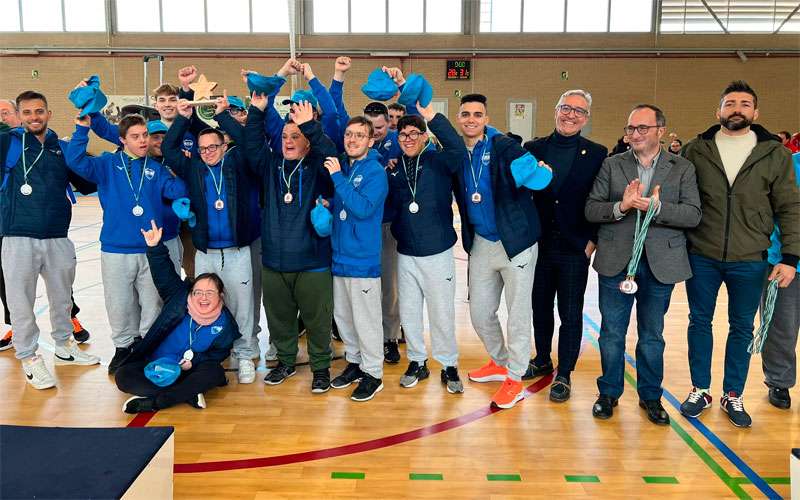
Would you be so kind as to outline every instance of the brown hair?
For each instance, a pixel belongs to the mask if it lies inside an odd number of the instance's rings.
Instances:
[[[220,296],[223,296],[225,291],[224,288],[224,284],[220,277],[215,273],[202,273],[194,278],[190,283],[191,284],[190,293],[194,290],[196,283],[202,280],[207,279],[211,281],[215,285]]]
[[[16,101],[16,106],[17,110],[19,109],[21,102],[25,101],[36,100],[40,100],[44,102],[46,109],[48,106],[47,100],[44,95],[35,91],[29,90],[23,92],[17,96]]]
[[[139,125],[147,127],[147,123],[145,119],[142,115],[138,114],[129,114],[120,120],[118,127],[120,137],[125,138],[130,128],[134,126]]]
[[[154,97],[157,98],[162,95],[171,96],[179,96],[179,90],[177,86],[170,84],[163,84],[154,90]]]
[[[346,128],[353,124],[362,125],[366,127],[370,138],[374,135],[374,128],[372,122],[364,116],[354,116],[347,122]]]

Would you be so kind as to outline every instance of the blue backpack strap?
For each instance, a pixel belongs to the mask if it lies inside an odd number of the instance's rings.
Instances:
[[[22,147],[21,140],[14,134],[8,133],[8,146],[6,152],[5,160],[6,160],[4,165],[2,165],[3,175],[2,185],[0,185],[0,191],[4,190],[7,184],[12,169],[17,163],[22,153]]]

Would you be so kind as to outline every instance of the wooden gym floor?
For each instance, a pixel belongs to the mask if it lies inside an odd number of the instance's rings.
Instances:
[[[229,375],[230,386],[207,393],[208,409],[200,411],[186,405],[134,418],[120,411],[127,396],[119,392],[103,367],[57,367],[58,388],[39,392],[26,384],[12,350],[0,354],[4,404],[0,405],[1,424],[53,426],[174,426],[176,430],[175,498],[271,499],[276,498],[523,498],[551,496],[635,497],[650,496],[743,497],[789,497],[789,448],[800,446],[800,417],[797,406],[786,412],[769,405],[758,356],[753,358],[744,402],[754,421],[752,429],[734,429],[718,406],[725,336],[727,331],[725,293],[718,300],[713,369],[714,406],[697,422],[682,417],[676,409],[690,388],[686,342],[687,306],[683,285],[676,287],[666,324],[665,406],[673,419],[670,427],[653,426],[638,407],[632,356],[626,370],[626,391],[611,421],[598,421],[591,416],[600,364],[596,340],[599,327],[596,273],[591,273],[587,294],[582,355],[572,379],[573,398],[565,404],[551,403],[547,397],[550,379],[530,381],[528,398],[513,409],[495,412],[487,404],[497,385],[466,382],[466,371],[485,363],[485,351],[470,325],[466,300],[466,257],[459,243],[456,252],[459,285],[456,300],[461,374],[467,388],[463,395],[449,395],[439,383],[439,365],[431,360],[431,378],[408,390],[397,384],[407,362],[385,367],[384,390],[369,403],[351,402],[348,389],[312,396],[308,367],[299,367],[297,375],[275,388],[260,383],[265,373],[262,361],[255,384],[238,386],[234,372]],[[100,208],[96,197],[82,198],[75,208],[70,235],[77,249],[78,268],[74,289],[81,320],[93,336],[86,349],[102,357],[106,366],[113,353],[104,306],[99,259]],[[40,349],[52,369],[52,353],[46,297],[39,297],[36,310],[41,328]],[[634,353],[635,331],[633,324],[628,340],[628,353]],[[344,367],[343,359],[333,362],[334,375]],[[343,346],[336,342],[336,353],[341,356]],[[262,333],[262,354],[267,347]],[[800,402],[800,391],[791,393]]]

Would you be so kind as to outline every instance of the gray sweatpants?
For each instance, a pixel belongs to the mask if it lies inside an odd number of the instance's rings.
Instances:
[[[398,260],[397,243],[390,230],[391,223],[382,223],[381,281],[382,295],[382,321],[384,341],[400,339],[401,334],[400,327],[401,322],[400,317],[398,295]]]
[[[424,338],[423,309],[423,301],[427,305],[433,358],[445,367],[458,365],[458,348],[455,335],[455,294],[456,282],[453,252],[452,248],[438,254],[422,257],[417,257],[398,254],[398,286],[401,323],[406,336],[408,360],[420,363],[427,359],[427,351]]]
[[[800,324],[800,274],[796,274],[795,278],[787,288],[779,288],[772,320],[762,353],[762,364],[766,384],[771,387],[787,389],[794,387],[796,380],[797,359],[796,354],[796,349]],[[764,294],[762,298],[762,308],[763,304]]]
[[[237,359],[255,359],[259,353],[257,339],[254,334],[253,325],[254,298],[253,285],[253,275],[250,246],[245,246],[240,248],[233,247],[224,249],[208,249],[206,253],[198,250],[195,257],[195,275],[198,276],[203,273],[215,273],[222,279],[225,289],[224,303],[234,316],[242,336],[233,343],[232,356]]]
[[[106,309],[111,329],[111,338],[115,347],[120,348],[130,346],[136,337],[144,337],[159,314],[163,305],[152,278],[146,254],[125,254],[101,252],[101,269]]]
[[[38,239],[25,237],[5,236],[2,242],[2,266],[6,284],[8,288],[7,303],[12,320],[13,340],[16,359],[26,359],[35,355],[38,347],[39,330],[34,311],[37,283],[40,274],[44,278],[50,311],[51,336],[56,344],[64,345],[72,334],[71,311],[72,306],[71,291],[75,275],[76,259],[74,245],[68,238]]]
[[[508,368],[508,377],[519,381],[527,368],[531,353],[532,307],[532,290],[538,250],[536,243],[509,260],[500,240],[492,243],[476,234],[469,258],[469,305],[471,320],[489,355],[495,363]],[[506,328],[507,332],[507,341],[504,336],[497,314],[503,290],[505,294],[508,317]]]
[[[334,316],[341,337],[345,345],[346,360],[351,363],[358,363],[362,371],[378,379],[382,379],[383,371],[383,338],[380,325],[381,315],[381,278],[356,278],[333,276],[333,287]]]
[[[168,250],[170,259],[175,267],[176,272],[180,277],[181,275],[183,252],[183,246],[180,237],[176,236],[175,238],[165,241],[164,244]]]

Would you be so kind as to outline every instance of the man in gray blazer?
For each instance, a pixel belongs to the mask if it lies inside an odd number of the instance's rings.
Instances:
[[[606,159],[597,176],[585,207],[585,216],[589,222],[600,223],[594,267],[599,275],[599,304],[602,320],[599,342],[601,354],[602,374],[597,381],[600,394],[593,407],[593,416],[603,419],[611,418],[619,397],[623,394],[625,341],[633,304],[636,299],[638,340],[636,349],[637,387],[641,405],[651,422],[662,425],[669,425],[669,417],[661,404],[664,348],[663,327],[674,285],[691,277],[684,230],[697,226],[701,217],[700,201],[693,163],[661,148],[660,141],[666,131],[664,113],[655,106],[643,104],[634,107],[624,131],[632,149]],[[637,215],[643,220],[652,198],[656,210],[645,239],[644,248],[635,275],[636,290],[632,293],[624,293],[619,286],[626,278],[632,252]]]

